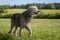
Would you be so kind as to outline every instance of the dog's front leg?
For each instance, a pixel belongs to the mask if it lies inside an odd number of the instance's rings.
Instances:
[[[31,37],[32,33],[30,26],[30,24],[29,22],[25,28],[29,31],[29,37]]]

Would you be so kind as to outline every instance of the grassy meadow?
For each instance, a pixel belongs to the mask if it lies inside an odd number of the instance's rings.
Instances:
[[[20,13],[26,10],[27,9],[5,9],[6,12],[7,10],[7,14],[9,14]]]
[[[41,11],[33,18],[57,18],[55,19],[60,18],[60,10],[59,9],[55,10],[57,9],[38,9]],[[11,18],[12,15],[16,13],[21,13],[27,9],[5,9],[4,13],[0,13],[0,18]]]
[[[32,36],[30,38],[28,38],[28,31],[25,29],[22,31],[22,37],[19,37],[14,35],[8,35],[8,32],[10,28],[10,19],[0,19],[0,40],[60,40],[60,19],[32,19],[32,21],[30,26],[31,26],[32,32],[33,32]],[[27,9],[5,9],[5,12],[1,14],[3,16],[5,17],[7,15],[9,16],[10,14],[14,14],[14,13],[21,13]],[[51,14],[51,16],[56,14],[56,13],[60,13],[60,10],[56,10],[54,9],[54,10],[50,10],[50,9],[44,9],[44,10],[40,9],[40,12],[37,14],[40,15],[40,13],[42,13],[46,15],[48,14]],[[5,16],[4,15],[5,15]]]
[[[40,11],[44,14],[52,14],[53,15],[57,13],[60,13],[60,10],[53,10],[55,9],[51,10],[49,9],[50,10],[46,9],[48,10],[42,10]]]
[[[10,28],[10,19],[0,19],[0,40],[60,40],[60,19],[32,19],[31,25],[30,25],[33,33],[31,37],[29,39],[28,36],[28,32],[25,28],[22,32],[22,35],[23,33],[22,37],[20,37],[12,35],[8,35],[8,32]]]
[[[7,15],[8,14],[20,13],[21,13],[27,9],[5,9],[5,12],[1,14]],[[53,9],[52,10],[50,9],[38,9],[40,10],[39,15],[40,13],[40,12],[44,14],[53,14],[60,13],[60,9],[55,9],[57,10]]]
[[[48,9],[38,9],[40,10],[39,15],[41,11],[43,14],[51,14],[60,13],[60,9],[55,9],[57,10],[53,9],[54,10]],[[6,12],[2,14],[12,14],[17,13],[21,13],[27,9],[5,9]]]

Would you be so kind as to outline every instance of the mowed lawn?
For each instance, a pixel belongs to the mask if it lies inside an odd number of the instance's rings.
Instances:
[[[13,35],[8,35],[8,32],[10,28],[10,19],[0,19],[0,40],[60,40],[60,19],[32,19],[31,25],[30,25],[33,33],[31,37],[29,39],[28,34],[28,32],[25,28],[22,32],[22,37],[20,37]]]

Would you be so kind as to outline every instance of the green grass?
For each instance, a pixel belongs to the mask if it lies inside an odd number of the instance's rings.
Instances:
[[[40,11],[37,15],[36,17],[39,18],[43,18],[45,17],[50,18],[48,17],[53,18],[55,17],[56,19],[58,17],[59,19],[60,15],[59,17],[60,13],[60,9],[55,10],[57,9],[40,9]],[[2,15],[0,17],[3,18],[10,18],[12,14],[19,13],[21,13],[27,9],[5,9],[5,12],[0,14]]]
[[[32,31],[33,33],[31,37],[29,39],[28,36],[28,32],[25,28],[22,33],[23,34],[22,37],[18,37],[13,35],[8,35],[8,32],[10,28],[10,19],[0,19],[0,40],[60,40],[60,19],[32,19],[31,26]]]
[[[49,14],[48,13],[50,14],[55,13],[60,13],[60,10],[52,10],[46,9],[48,10],[43,10],[41,11],[45,14]]]
[[[26,10],[27,9],[7,9],[4,11],[7,11],[7,14],[19,13],[20,13]],[[40,8],[40,12],[44,13],[45,14],[51,14],[56,13],[60,13],[60,10],[54,10],[56,9],[52,10],[47,9],[41,10]]]
[[[7,14],[19,13],[20,13],[26,10],[27,9],[7,9],[4,11],[7,11]]]

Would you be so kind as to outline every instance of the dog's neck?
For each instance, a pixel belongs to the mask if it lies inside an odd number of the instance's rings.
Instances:
[[[30,14],[32,12],[25,11],[25,13],[24,11],[22,15],[24,15],[24,17],[28,24],[28,22],[30,22],[33,16]]]
[[[34,16],[31,15],[31,11],[30,13],[28,9],[27,11],[23,12],[24,18],[25,16],[27,20],[27,18],[32,18]]]

